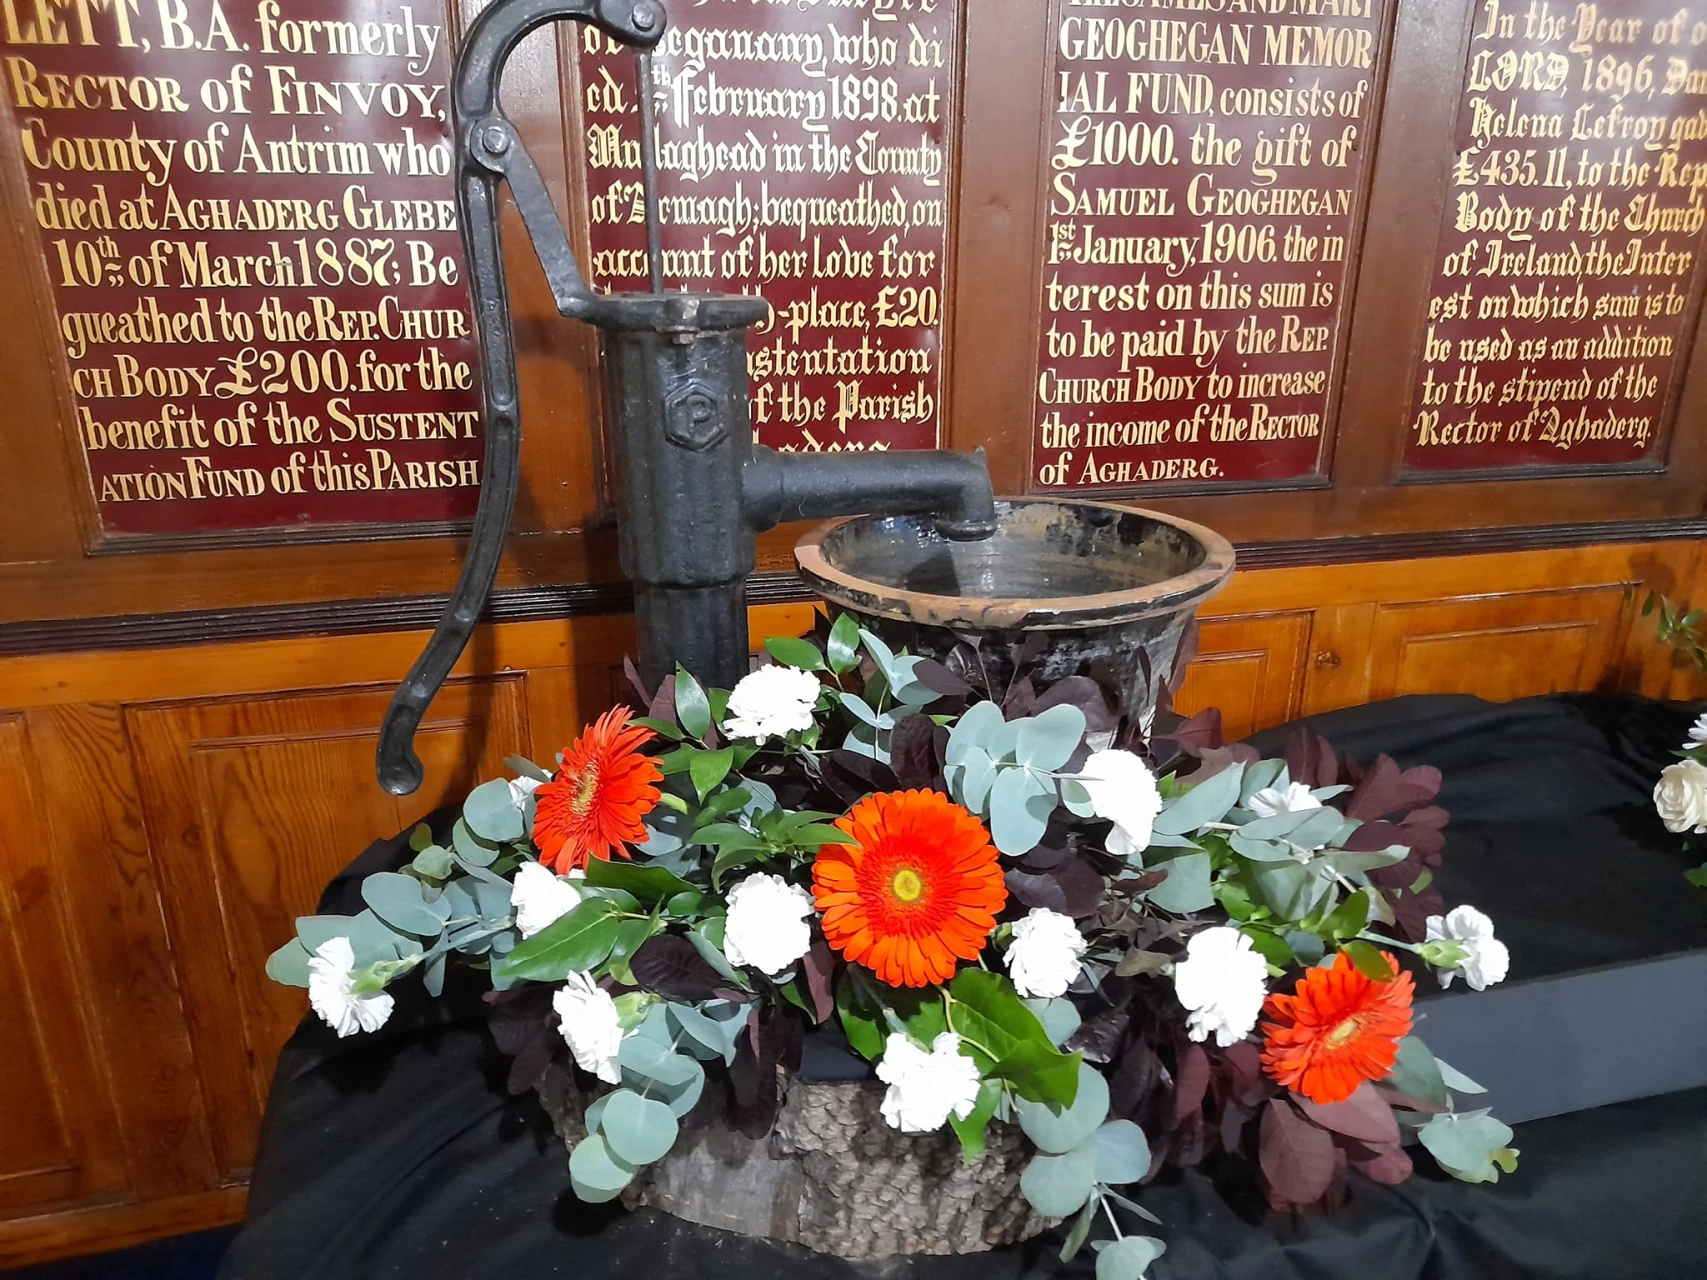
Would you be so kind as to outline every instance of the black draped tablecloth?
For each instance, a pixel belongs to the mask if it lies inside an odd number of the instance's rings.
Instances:
[[[397,1013],[379,1034],[340,1041],[310,1016],[280,1057],[253,1179],[249,1218],[220,1272],[228,1280],[490,1280],[800,1277],[807,1280],[879,1275],[934,1280],[1090,1276],[1093,1255],[1058,1263],[1059,1234],[987,1255],[856,1264],[684,1223],[663,1214],[581,1206],[570,1193],[564,1154],[535,1098],[505,1095],[505,1064],[484,1028],[478,975],[463,975],[432,1001],[412,982],[399,983]],[[1309,720],[1342,751],[1367,759],[1385,750],[1403,765],[1436,764],[1446,776],[1440,802],[1453,812],[1442,884],[1449,902],[1471,901],[1492,915],[1512,952],[1512,980],[1707,946],[1707,899],[1681,878],[1690,863],[1652,815],[1650,791],[1695,709],[1624,698],[1566,694],[1498,706],[1462,696],[1400,699]],[[1151,1268],[1156,1280],[1478,1280],[1507,1277],[1686,1280],[1707,1276],[1707,1088],[1518,1125],[1519,1171],[1493,1186],[1466,1186],[1436,1173],[1419,1152],[1417,1177],[1395,1189],[1352,1178],[1348,1205],[1333,1217],[1284,1217],[1256,1209],[1247,1188],[1217,1188],[1196,1171],[1144,1188],[1141,1201],[1164,1220],[1169,1253]],[[376,843],[328,888],[323,910],[357,911],[359,878],[401,859],[402,838]],[[1280,752],[1285,730],[1259,735],[1265,755]]]

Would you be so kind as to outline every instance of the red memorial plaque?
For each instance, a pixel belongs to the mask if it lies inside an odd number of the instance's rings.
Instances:
[[[671,26],[653,57],[666,288],[757,291],[771,304],[774,317],[751,337],[751,414],[757,441],[782,450],[851,450],[936,447],[940,422],[941,342],[957,31],[965,0],[768,0],[703,0],[671,6]],[[634,56],[588,30],[581,59],[591,196],[592,281],[605,290],[644,291],[647,287]]]
[[[1032,484],[1041,489],[1199,491],[1296,483],[1322,474],[1332,433],[1349,269],[1362,228],[1368,154],[1385,49],[1383,0],[1254,0],[1213,4],[1111,4],[1096,0],[1056,0],[1051,84],[1052,106],[1041,255],[1041,307]]]
[[[162,0],[157,4],[0,0],[4,93],[70,378],[76,425],[106,534],[165,534],[467,518],[476,504],[483,446],[477,365],[453,195],[448,127],[450,42],[442,5],[386,0]]]
[[[1707,185],[1707,4],[1633,0],[1599,5],[1542,0],[1488,0],[1476,10],[1455,149],[1404,461],[1410,473],[1650,469],[1660,465],[1702,289],[1700,265]]]

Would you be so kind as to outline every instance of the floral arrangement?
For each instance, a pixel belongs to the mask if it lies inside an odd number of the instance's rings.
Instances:
[[[844,615],[809,638],[768,641],[769,662],[726,691],[704,689],[685,671],[648,691],[629,668],[639,705],[607,711],[547,771],[527,761],[473,791],[445,837],[418,826],[408,866],[366,878],[360,915],[305,917],[267,965],[275,980],[307,987],[312,1008],[341,1036],[380,1028],[393,1008],[387,985],[413,971],[438,995],[452,954],[490,974],[495,1033],[523,1090],[566,1048],[595,1097],[569,1164],[575,1191],[585,1201],[610,1201],[672,1148],[683,1125],[719,1123],[762,1137],[776,1114],[776,1069],[796,1065],[804,1034],[840,1037],[875,1067],[886,1123],[908,1134],[952,1128],[969,1163],[979,1160],[991,1122],[1018,1125],[1035,1149],[1019,1185],[1038,1214],[1074,1221],[1062,1256],[1078,1251],[1102,1210],[1117,1238],[1095,1242],[1100,1280],[1139,1277],[1164,1243],[1122,1230],[1116,1210],[1155,1221],[1120,1188],[1210,1157],[1247,1162],[1277,1209],[1335,1204],[1351,1170],[1390,1184],[1410,1175],[1412,1139],[1457,1178],[1487,1182],[1516,1166],[1510,1129],[1459,1099],[1482,1091],[1412,1035],[1413,979],[1395,953],[1478,990],[1504,978],[1507,957],[1487,918],[1467,905],[1448,911],[1431,883],[1444,843],[1438,771],[1347,761],[1306,731],[1276,760],[1223,741],[1213,712],[1151,742],[1090,674],[1039,687],[1022,652],[1009,686],[993,689],[971,644],[940,662],[897,652]]]
[[[1673,833],[1686,836],[1707,834],[1707,713],[1703,713],[1692,724],[1677,752],[1680,758],[1662,771],[1654,791],[1654,807],[1667,829]],[[1684,873],[1690,882],[1700,888],[1707,888],[1707,863]]]

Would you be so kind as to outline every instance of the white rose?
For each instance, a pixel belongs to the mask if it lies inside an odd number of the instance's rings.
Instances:
[[[342,1038],[359,1031],[374,1032],[386,1022],[394,1008],[394,997],[382,991],[358,994],[352,991],[354,963],[353,947],[347,937],[334,937],[321,945],[308,962],[310,1003],[315,1012]]]
[[[1188,940],[1186,957],[1175,965],[1174,978],[1178,1000],[1188,1011],[1188,1035],[1194,1041],[1204,1041],[1213,1033],[1219,1046],[1228,1047],[1245,1038],[1254,1028],[1266,996],[1267,961],[1252,949],[1251,940],[1234,927],[1218,926],[1199,931]]]
[[[545,929],[580,903],[581,895],[578,889],[537,862],[527,861],[518,866],[513,883],[511,898],[518,930],[525,940]]]
[[[617,1084],[622,1080],[616,1057],[624,1034],[615,1004],[608,992],[597,986],[588,972],[567,974],[565,986],[553,994],[553,1006],[560,1020],[560,1030],[578,1066],[608,1083]]]
[[[1692,831],[1696,834],[1707,833],[1707,766],[1691,758],[1672,764],[1663,770],[1654,791],[1655,808],[1668,830],[1680,834]]]
[[[1012,942],[1006,953],[1005,961],[1016,990],[1024,997],[1055,998],[1063,995],[1080,972],[1081,959],[1088,945],[1071,917],[1045,908],[1034,908],[1013,926]]]
[[[1449,987],[1454,977],[1461,973],[1470,987],[1478,992],[1505,979],[1509,968],[1509,950],[1495,938],[1493,924],[1490,918],[1472,906],[1461,905],[1444,916],[1429,916],[1425,922],[1425,944],[1445,940],[1457,943],[1467,954],[1456,966],[1437,970],[1441,987]]]
[[[806,890],[772,874],[754,874],[734,886],[727,895],[728,913],[725,929],[724,951],[731,964],[754,967],[769,976],[781,974],[806,954],[810,947],[810,929],[806,919],[814,910],[813,898]]]
[[[1704,712],[1696,719],[1687,732],[1686,740],[1679,749],[1687,751],[1697,749],[1707,745],[1707,712]]]
[[[1301,813],[1322,808],[1322,802],[1312,794],[1311,789],[1304,783],[1292,781],[1285,788],[1269,787],[1253,793],[1243,806],[1260,818]]]
[[[939,1129],[951,1115],[964,1120],[975,1107],[981,1080],[976,1062],[960,1052],[960,1038],[950,1031],[937,1036],[928,1054],[904,1034],[890,1033],[883,1057],[876,1067],[876,1075],[889,1086],[880,1108],[887,1124],[903,1132],[927,1133]]]
[[[811,672],[778,664],[761,667],[740,680],[730,695],[723,724],[724,733],[732,739],[746,739],[761,743],[772,736],[782,737],[789,733],[809,730],[814,723],[812,711],[823,687]]]
[[[1088,757],[1077,778],[1087,791],[1094,815],[1115,824],[1107,844],[1108,851],[1125,858],[1142,853],[1150,843],[1153,822],[1162,809],[1163,801],[1154,775],[1141,758],[1129,751],[1110,749],[1095,752]]]

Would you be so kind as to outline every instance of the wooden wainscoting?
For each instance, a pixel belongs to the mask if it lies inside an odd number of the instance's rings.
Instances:
[[[419,740],[429,779],[420,794],[398,802],[372,783],[372,749],[391,689],[426,637],[414,632],[0,659],[0,990],[0,1112],[0,1267],[236,1220],[276,1051],[306,1007],[302,993],[269,984],[262,965],[329,877],[374,838],[396,831],[521,751],[544,763],[614,697],[633,632],[629,618],[603,616],[483,627],[432,709]],[[1378,696],[1466,691],[1497,699],[1567,688],[1624,688],[1679,695],[1695,691],[1637,613],[1650,586],[1707,601],[1693,543],[1659,544],[1244,572],[1205,610],[1199,654],[1177,701],[1184,711],[1217,704],[1234,734]],[[754,634],[802,633],[811,623],[809,606],[755,609]]]

